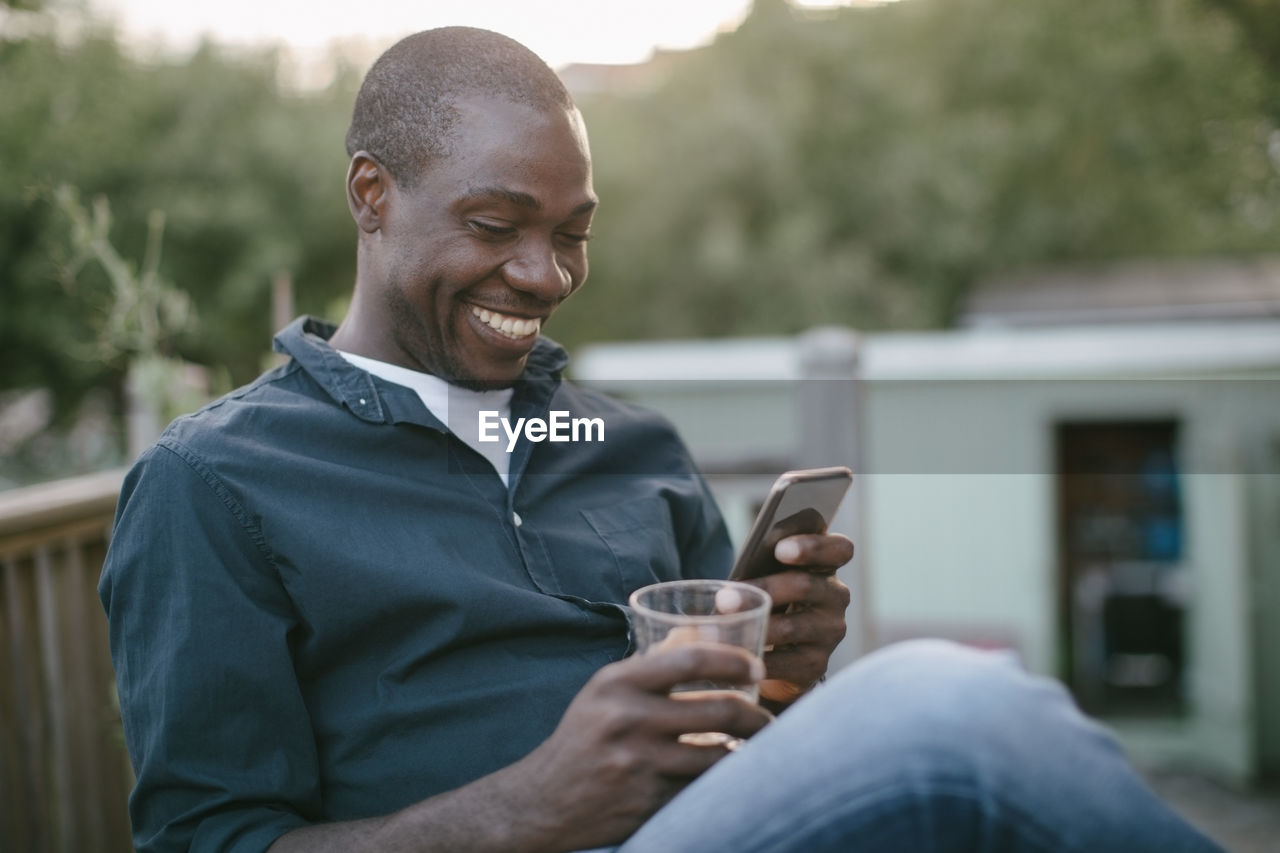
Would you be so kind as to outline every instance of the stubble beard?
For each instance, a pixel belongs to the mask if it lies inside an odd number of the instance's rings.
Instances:
[[[398,289],[388,291],[387,304],[392,321],[397,347],[416,370],[436,376],[450,384],[471,391],[493,391],[513,387],[516,380],[482,380],[467,376],[461,364],[446,341],[438,339],[434,332],[421,322],[420,314]],[[421,349],[433,363],[426,363],[418,355],[419,350],[406,345],[406,341],[422,343]],[[458,333],[451,324],[445,332],[456,339]]]

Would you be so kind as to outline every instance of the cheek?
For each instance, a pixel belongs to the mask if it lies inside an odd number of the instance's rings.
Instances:
[[[502,265],[510,257],[510,251],[501,247],[479,246],[473,238],[465,237],[443,241],[432,247],[422,258],[423,268],[431,270],[434,287],[443,295],[460,292],[475,284],[484,282],[498,275]]]
[[[566,262],[565,267],[569,274],[572,285],[571,293],[576,291],[582,287],[587,278],[589,270],[589,265],[585,253],[580,257],[576,258],[572,258]]]

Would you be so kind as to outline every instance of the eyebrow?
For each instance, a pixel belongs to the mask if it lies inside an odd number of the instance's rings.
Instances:
[[[529,210],[537,211],[542,209],[541,201],[527,193],[498,186],[486,186],[468,189],[464,196],[465,200],[472,201],[501,200]],[[571,215],[578,215],[592,210],[598,206],[598,200],[590,199],[577,206],[572,210]]]

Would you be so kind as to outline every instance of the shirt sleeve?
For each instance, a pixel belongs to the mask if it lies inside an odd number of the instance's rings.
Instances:
[[[286,831],[306,824],[320,811],[317,759],[311,727],[293,666],[290,641],[299,624],[258,525],[209,468],[184,445],[164,440],[141,457],[126,479],[117,510],[116,525],[98,590],[107,615],[125,736],[137,780],[129,802],[135,842],[138,851],[262,851]]]

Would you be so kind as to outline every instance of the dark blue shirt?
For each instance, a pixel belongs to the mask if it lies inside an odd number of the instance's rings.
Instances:
[[[685,576],[725,576],[731,560],[729,541],[707,489],[671,427],[658,416],[560,381],[566,354],[550,341],[539,340],[512,400],[512,420],[560,410],[605,421],[604,442],[520,443],[513,454],[509,490],[489,464],[431,415],[414,392],[353,367],[325,343],[332,327],[299,319],[275,340],[293,360],[172,426],[138,461],[125,483],[99,592],[107,612],[127,743],[138,779],[130,804],[139,850],[262,850],[285,831],[308,823],[385,814],[509,765],[550,735],[568,703],[594,671],[628,652],[626,596],[642,584]]]

